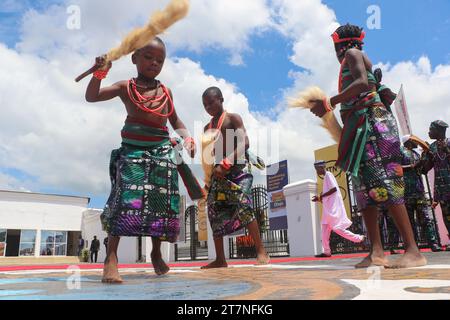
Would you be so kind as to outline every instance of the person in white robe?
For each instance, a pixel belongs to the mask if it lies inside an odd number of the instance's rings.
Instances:
[[[351,226],[352,222],[348,219],[341,192],[339,190],[339,186],[334,176],[331,172],[326,171],[326,162],[321,160],[316,162],[314,165],[318,175],[320,176],[324,176],[323,188],[323,192],[318,195],[313,197],[312,201],[322,203],[322,218],[321,222],[322,226],[322,239],[323,253],[315,257],[331,257],[330,240],[331,232],[333,231],[342,237],[355,243],[363,242],[366,236],[355,234],[348,230],[347,229]]]

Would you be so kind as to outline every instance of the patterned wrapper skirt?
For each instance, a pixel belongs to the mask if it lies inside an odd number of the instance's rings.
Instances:
[[[253,178],[248,165],[234,165],[224,179],[213,177],[207,199],[208,209],[208,215],[213,233],[213,237],[216,238],[231,234],[245,227],[255,219],[252,203],[252,188]]]
[[[155,147],[137,147],[125,145],[118,149],[112,151],[110,165],[110,174],[112,186],[111,193],[101,216],[103,228],[110,236],[147,236],[157,238],[163,241],[175,242],[179,234],[179,203],[180,199],[178,185],[178,177],[177,166],[171,160],[174,151],[169,142]]]
[[[353,185],[359,210],[363,210],[370,206],[388,206],[398,204],[404,204],[404,192],[405,186],[403,178],[403,171],[401,166],[402,160],[397,124],[393,114],[381,105],[369,107],[367,117],[368,117],[369,129],[367,141],[365,145],[365,152],[359,167],[358,176],[352,176]]]

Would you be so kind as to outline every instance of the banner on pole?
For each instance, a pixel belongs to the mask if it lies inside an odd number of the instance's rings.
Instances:
[[[287,159],[278,163],[267,166],[267,190],[269,198],[270,207],[269,208],[269,220],[270,230],[278,230],[287,229],[287,218],[286,201],[283,192],[283,187],[289,183]]]
[[[412,129],[410,120],[407,107],[405,96],[403,88],[403,85],[402,85],[395,101],[394,104],[400,128],[401,134],[402,135],[411,135],[412,133]]]

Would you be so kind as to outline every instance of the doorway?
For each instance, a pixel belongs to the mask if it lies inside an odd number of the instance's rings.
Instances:
[[[9,229],[7,230],[6,243],[6,250],[5,255],[6,257],[19,256],[20,238],[21,230]]]
[[[81,235],[81,231],[70,231],[68,232],[67,241],[67,256],[77,256],[79,255],[78,248],[79,238]]]

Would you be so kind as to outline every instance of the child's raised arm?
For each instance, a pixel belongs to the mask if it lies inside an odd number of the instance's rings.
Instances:
[[[120,81],[108,87],[100,88],[101,84],[101,77],[99,78],[93,76],[88,85],[86,91],[85,98],[87,102],[93,102],[106,101],[114,98],[121,95],[123,85],[126,85],[126,81]],[[105,62],[105,57],[101,56],[96,58],[96,65],[102,66]],[[106,72],[111,68],[111,63]]]

